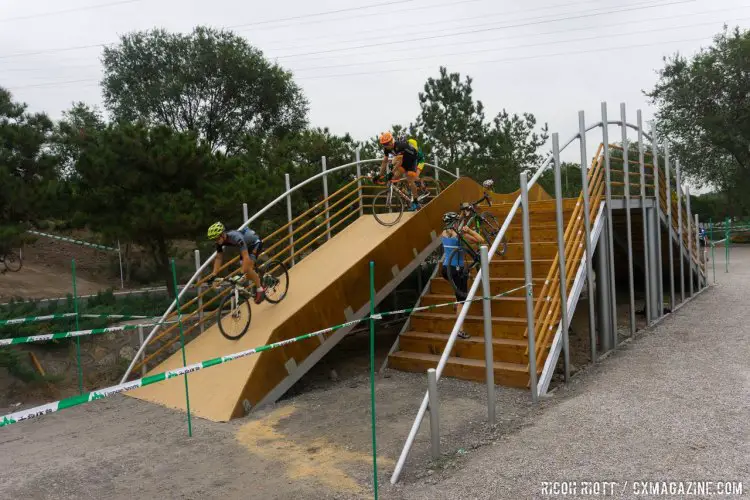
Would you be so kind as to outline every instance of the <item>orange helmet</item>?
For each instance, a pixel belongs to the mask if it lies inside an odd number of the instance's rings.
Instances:
[[[393,139],[393,135],[389,132],[383,132],[380,136],[379,141],[381,145],[384,145],[390,143]]]

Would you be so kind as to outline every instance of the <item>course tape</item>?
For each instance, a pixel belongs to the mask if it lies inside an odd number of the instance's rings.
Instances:
[[[0,320],[0,326],[4,326],[22,324],[43,321],[62,319],[64,318],[76,316],[76,313],[59,313],[61,314],[56,314],[12,319],[6,320]]]
[[[76,313],[59,313],[57,314],[19,318],[7,320],[0,320],[0,326],[5,326],[43,321],[55,320],[67,318],[76,316]],[[154,316],[126,315],[98,314],[81,314],[80,317],[85,318],[116,319],[124,320],[139,319],[147,319],[158,318]]]
[[[377,314],[367,318],[358,319],[281,341],[200,362],[149,376],[121,384],[75,396],[58,401],[8,414],[0,418],[0,427],[6,426],[45,415],[107,397],[198,371],[251,355],[315,337],[362,322],[380,319],[384,316],[389,315],[401,314],[408,311],[431,309],[460,303],[464,303],[499,297],[529,287],[529,283],[493,296],[408,309]],[[84,331],[88,334],[137,328],[137,324],[128,326]],[[46,339],[49,335],[35,336],[42,337]],[[81,332],[67,332],[62,335]]]
[[[110,247],[79,240],[41,232],[33,230],[28,230],[29,233],[50,238],[73,243],[92,248],[109,251],[118,252],[117,248]]]
[[[409,308],[381,313],[372,315],[372,318],[378,320],[385,317],[399,314],[410,313],[435,309],[452,305],[462,304],[479,301],[487,299],[491,300],[505,296],[528,287],[528,285],[525,285],[494,295],[487,297],[476,297],[469,300],[459,301]]]
[[[140,327],[155,326],[160,324],[175,323],[175,321],[164,321],[166,322],[149,323],[134,325],[128,325],[113,327],[94,329],[44,334],[31,336],[0,339],[0,347],[10,345],[69,338],[114,332],[132,330],[136,329]]]
[[[0,427],[16,423],[52,413],[68,408],[138,388],[167,380],[231,361],[321,335],[359,322],[364,320],[356,320],[339,325],[278,342],[215,358],[185,366],[132,381],[98,390],[9,414],[4,416],[0,420]]]

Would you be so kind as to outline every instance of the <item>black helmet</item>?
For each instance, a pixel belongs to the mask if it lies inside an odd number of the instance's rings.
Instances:
[[[444,226],[444,227],[448,227],[453,225],[457,221],[459,220],[460,216],[455,212],[446,212],[443,216],[442,218]]]

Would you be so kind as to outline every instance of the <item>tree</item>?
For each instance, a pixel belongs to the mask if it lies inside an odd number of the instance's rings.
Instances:
[[[117,121],[143,120],[147,123],[166,125],[178,131],[193,131],[214,150],[222,149],[229,153],[237,152],[246,134],[264,137],[298,131],[306,125],[307,102],[298,86],[293,82],[291,73],[267,61],[260,51],[249,45],[245,39],[230,32],[197,26],[190,35],[174,34],[158,29],[147,32],[134,32],[121,37],[119,45],[105,48],[103,57],[104,77],[102,82],[105,105]]]
[[[169,264],[172,240],[187,238],[205,239],[204,232],[215,216],[214,205],[233,201],[238,207],[244,194],[232,187],[236,164],[229,161],[220,153],[215,154],[191,132],[178,132],[166,126],[151,127],[139,122],[132,124],[110,124],[102,131],[88,136],[76,168],[79,189],[78,210],[90,228],[113,239],[117,237],[139,244],[148,250],[169,288],[173,292]]]
[[[715,37],[713,45],[702,50],[689,60],[679,54],[665,60],[665,67],[659,72],[659,80],[652,90],[646,94],[658,108],[657,116],[660,136],[668,138],[674,155],[681,160],[682,171],[694,184],[715,186],[727,195],[730,208],[740,213],[750,213],[750,201],[746,194],[750,188],[750,63],[750,31],[742,32],[737,28],[729,34],[725,25],[724,31]]]
[[[86,141],[86,137],[104,129],[106,125],[99,110],[91,107],[82,102],[76,102],[71,109],[63,112],[61,120],[56,124],[52,141],[52,147],[59,159],[59,174],[63,179],[67,179],[75,175],[75,164],[80,156],[82,147]]]
[[[54,191],[56,183],[55,173],[56,159],[47,149],[53,127],[52,121],[43,113],[30,114],[26,110],[28,106],[13,101],[10,92],[0,87],[0,243],[2,251],[19,244],[22,234],[28,226],[43,215],[48,205],[49,194]]]
[[[417,122],[417,127],[427,140],[435,146],[434,150],[447,164],[451,169],[464,167],[470,164],[472,158],[481,147],[482,140],[486,133],[486,128],[483,103],[473,100],[472,78],[468,77],[462,82],[459,73],[448,73],[446,68],[441,66],[439,78],[428,78],[423,91],[419,93],[421,112]]]
[[[561,162],[561,184],[562,196],[565,198],[576,198],[580,195],[582,188],[582,181],[580,164],[567,162]],[[549,194],[554,197],[555,193],[554,172],[552,164],[549,169],[542,174],[538,181],[541,187]]]
[[[515,114],[511,115],[504,109],[493,120],[481,142],[481,153],[472,170],[477,179],[491,178],[495,180],[495,189],[499,192],[510,192],[518,189],[520,181],[520,172],[527,170],[532,171],[540,165],[543,157],[538,152],[539,148],[545,144],[548,138],[547,125],[543,126],[540,133],[534,132],[537,122],[533,114],[525,113],[521,116]]]

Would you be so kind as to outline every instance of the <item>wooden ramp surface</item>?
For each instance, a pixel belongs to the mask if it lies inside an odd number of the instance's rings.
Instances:
[[[186,357],[189,364],[267,344],[271,341],[274,330],[293,314],[312,301],[324,290],[370,253],[391,234],[412,217],[414,213],[404,213],[402,220],[398,225],[386,228],[377,222],[372,215],[364,215],[289,270],[289,293],[281,303],[275,305],[265,302],[259,305],[252,304],[252,321],[248,332],[239,340],[231,341],[222,336],[216,324],[186,346]],[[226,421],[232,418],[241,393],[261,355],[252,355],[188,375],[191,410],[195,415],[216,421]],[[128,395],[172,408],[185,410],[185,394],[183,377],[178,377],[164,382],[144,387],[128,393]],[[156,373],[182,366],[182,351],[178,351],[149,373]],[[299,324],[297,336],[309,332],[305,324]],[[361,286],[368,289],[368,281],[362,281]],[[320,343],[315,338],[304,342]]]

